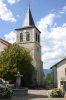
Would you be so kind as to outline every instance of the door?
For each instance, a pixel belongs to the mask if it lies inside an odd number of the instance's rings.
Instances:
[[[66,80],[64,83],[64,91],[66,91]]]

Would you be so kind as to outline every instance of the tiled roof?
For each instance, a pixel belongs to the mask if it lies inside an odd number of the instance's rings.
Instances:
[[[12,44],[2,39],[0,39],[0,42],[7,46],[11,46]]]

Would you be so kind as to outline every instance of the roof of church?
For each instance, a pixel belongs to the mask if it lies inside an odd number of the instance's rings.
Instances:
[[[22,27],[21,27],[14,30],[19,30],[31,28],[35,28],[40,32],[38,33],[42,33],[40,31],[35,25],[32,14],[29,6],[28,8],[23,22]]]
[[[31,28],[35,28],[41,33],[39,29],[35,26],[26,26],[26,27],[15,29],[16,30],[21,30],[26,28],[27,29]]]
[[[35,26],[35,25],[32,15],[30,8],[31,7],[29,7],[26,13],[25,18],[23,22],[23,23],[22,27],[31,26]]]
[[[12,44],[2,39],[0,39],[0,42],[7,46],[11,46]]]

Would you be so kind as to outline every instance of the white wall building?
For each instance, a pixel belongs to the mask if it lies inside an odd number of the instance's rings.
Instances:
[[[51,67],[52,71],[53,85],[59,87],[57,88],[61,88],[65,90],[66,92],[66,58],[65,58],[59,62]]]

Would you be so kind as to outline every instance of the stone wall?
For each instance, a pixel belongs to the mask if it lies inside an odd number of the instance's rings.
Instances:
[[[32,55],[33,62],[32,60],[32,65],[33,65],[36,71],[36,75],[35,73],[36,76],[34,76],[36,80],[37,83],[40,84],[41,84],[41,82],[43,78],[43,65],[41,59],[41,49],[40,42],[36,41],[36,32],[38,36],[39,35],[40,38],[40,31],[39,33],[38,29],[34,28],[27,28],[29,29],[25,29],[17,30],[16,33],[16,43],[20,45],[21,46],[25,47],[30,53],[31,57]],[[26,35],[28,31],[30,34],[30,41],[26,41]],[[20,42],[20,35],[21,31],[23,34],[23,40],[24,41]]]

